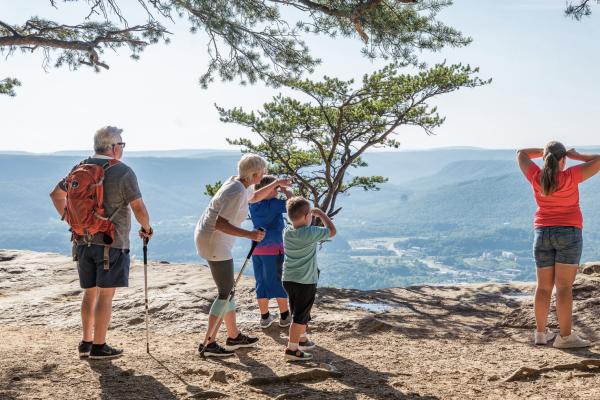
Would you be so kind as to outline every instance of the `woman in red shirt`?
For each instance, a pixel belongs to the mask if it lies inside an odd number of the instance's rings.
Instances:
[[[582,253],[582,233],[583,221],[579,203],[579,184],[597,173],[600,169],[600,155],[579,154],[575,149],[567,150],[563,144],[552,140],[542,149],[522,149],[517,151],[517,160],[523,173],[532,186],[537,206],[534,222],[535,234],[533,250],[537,268],[537,284],[534,305],[536,321],[535,343],[545,345],[555,337],[553,346],[557,348],[569,348],[588,347],[592,343],[577,336],[572,330],[572,289]],[[560,331],[559,337],[546,328],[552,291],[556,286],[556,310]],[[567,158],[584,162],[566,169]],[[543,157],[543,168],[538,167],[531,159]]]

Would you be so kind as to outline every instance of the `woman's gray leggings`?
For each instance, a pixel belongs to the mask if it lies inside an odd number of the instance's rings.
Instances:
[[[233,297],[230,302],[227,302],[227,298],[234,284],[234,266],[233,259],[222,261],[208,261],[212,276],[216,284],[218,291],[218,296],[213,303],[210,310],[210,315],[217,316],[221,315],[224,307],[225,309],[223,315],[231,311],[235,311],[236,305]]]

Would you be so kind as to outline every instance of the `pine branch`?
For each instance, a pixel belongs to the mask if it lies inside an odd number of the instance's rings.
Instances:
[[[87,23],[76,25],[66,25],[35,18],[28,20],[23,26],[12,26],[0,20],[0,51],[6,48],[9,53],[17,49],[33,51],[43,49],[47,58],[49,58],[48,50],[64,51],[58,58],[58,66],[64,62],[75,68],[79,65],[88,65],[94,67],[102,67],[108,69],[108,65],[99,60],[99,55],[103,48],[115,48],[125,45],[129,47],[134,55],[140,51],[149,44],[168,33],[160,24],[153,22],[143,25],[139,25],[119,30],[110,23]],[[148,39],[143,41],[142,36]]]
[[[21,85],[19,81],[15,79],[11,78],[6,78],[2,80],[0,80],[0,94],[11,96],[11,97],[16,95],[14,88]]]

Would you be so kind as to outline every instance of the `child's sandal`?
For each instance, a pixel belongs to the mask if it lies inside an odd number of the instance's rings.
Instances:
[[[309,353],[299,350],[294,350],[286,349],[285,354],[285,356],[286,360],[293,361],[304,361],[311,360],[313,357],[311,353]]]

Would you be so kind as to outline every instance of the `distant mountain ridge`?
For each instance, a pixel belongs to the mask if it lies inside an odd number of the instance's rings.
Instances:
[[[523,177],[515,161],[514,150],[443,149],[432,151],[367,153],[364,158],[370,166],[351,171],[361,175],[383,175],[390,179],[379,191],[365,192],[359,190],[341,196],[339,203],[344,209],[334,220],[340,232],[334,243],[324,244],[322,266],[324,282],[328,284],[370,288],[410,284],[464,282],[451,274],[441,275],[423,263],[441,262],[461,273],[471,274],[471,265],[478,265],[478,281],[485,280],[487,267],[490,275],[507,270],[506,279],[532,280],[535,271],[531,265],[532,220],[535,207],[530,186]],[[210,199],[204,194],[205,185],[235,175],[240,152],[212,153],[208,151],[197,157],[127,157],[123,160],[135,170],[156,231],[152,246],[153,257],[170,261],[198,262],[193,237],[194,226]],[[0,203],[3,213],[0,223],[0,247],[66,253],[70,250],[67,226],[59,219],[48,196],[55,184],[83,157],[79,155],[46,155],[0,154]],[[584,261],[600,260],[600,187],[594,178],[581,186],[581,202],[584,215]],[[395,248],[417,255],[408,259],[396,256],[390,248],[374,248],[369,252],[354,252],[348,242],[380,237],[395,238]],[[517,261],[494,259],[484,266],[479,259],[485,254],[503,254],[513,254]],[[349,278],[347,268],[360,268],[365,277],[361,282]],[[243,257],[247,251],[247,242],[239,240],[235,252],[235,257]],[[140,242],[132,236],[132,252],[140,255]]]
[[[463,160],[459,161],[453,161],[441,168],[436,174],[426,177],[416,179],[410,182],[410,185],[422,189],[432,189],[461,182],[465,182],[512,174],[518,171],[518,167],[513,160]]]
[[[154,157],[177,158],[198,158],[205,157],[224,156],[234,154],[240,154],[239,150],[200,149],[194,149],[190,150],[184,149],[179,150],[162,150],[140,151],[126,151],[126,158],[139,157]],[[66,150],[64,151],[60,151],[48,153],[37,153],[21,151],[0,151],[0,155],[17,155],[40,156],[52,156],[83,157],[88,157],[92,155],[94,151],[82,150]]]

